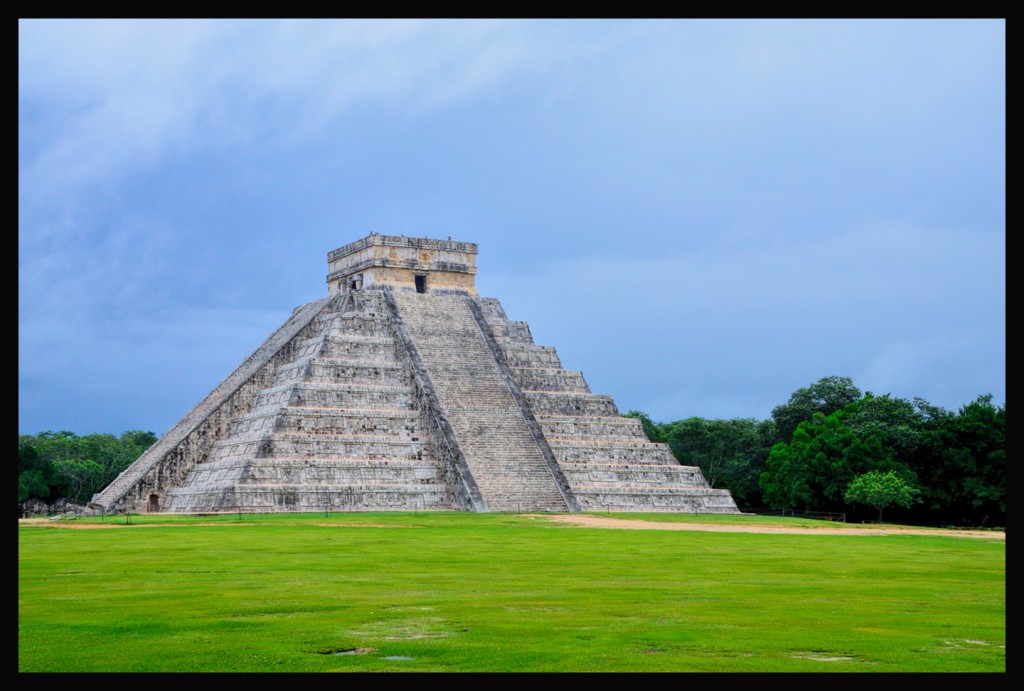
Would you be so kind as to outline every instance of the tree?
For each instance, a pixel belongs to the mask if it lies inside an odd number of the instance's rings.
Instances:
[[[666,441],[675,456],[681,463],[698,466],[712,487],[729,489],[738,505],[755,506],[761,503],[758,481],[761,470],[768,455],[774,434],[772,422],[738,418],[709,420],[693,417],[666,425],[668,429]]]
[[[792,394],[788,402],[773,409],[771,415],[776,427],[776,442],[789,443],[794,432],[801,422],[810,421],[816,412],[827,416],[861,397],[861,393],[849,377],[830,376],[822,378],[808,387],[799,389]]]
[[[49,487],[42,472],[35,470],[27,470],[19,473],[19,504],[33,498],[45,499],[49,494]]]
[[[844,407],[844,421],[847,426],[861,437],[875,435],[892,451],[896,460],[904,464],[910,462],[920,442],[920,437],[927,424],[918,407],[910,401],[888,395],[876,396],[867,391],[864,397]]]
[[[846,500],[851,503],[861,503],[878,509],[878,521],[882,523],[883,509],[895,504],[907,508],[914,503],[918,490],[910,485],[897,475],[895,471],[891,470],[885,473],[871,471],[858,476],[851,481],[844,495]]]
[[[84,504],[93,494],[101,489],[104,471],[103,466],[91,460],[63,459],[53,463],[55,472],[63,481],[67,490],[65,494],[69,501],[78,504]]]
[[[894,451],[886,443],[884,435],[877,429],[855,430],[846,423],[848,411],[856,406],[856,402],[827,416],[816,412],[811,420],[800,423],[795,431],[789,444],[779,443],[772,448],[760,478],[760,486],[770,507],[792,509],[801,506],[809,510],[845,510],[844,494],[848,484],[859,474],[873,470],[885,471],[895,469],[909,475],[909,471],[896,461]]]
[[[37,448],[32,444],[32,437],[19,436],[18,462],[19,484],[19,503],[35,498],[43,499],[49,496],[50,490],[46,477],[47,464],[40,458]]]
[[[811,505],[815,498],[808,479],[809,469],[796,456],[789,444],[777,443],[772,447],[759,480],[759,486],[762,491],[764,500],[770,507],[788,510]],[[801,433],[799,427],[797,434]]]
[[[925,509],[937,520],[948,523],[986,525],[1004,525],[1006,509],[1006,424],[1005,407],[992,404],[992,395],[979,395],[976,400],[960,408],[958,414],[940,415],[923,436],[913,463],[921,482]]]
[[[157,441],[157,437],[153,432],[136,430],[124,431],[120,436],[120,440],[134,446],[139,452],[139,454]]]
[[[35,435],[19,435],[19,503],[35,498],[51,501],[66,498],[76,503],[82,503],[113,480],[157,440],[156,434],[131,429],[118,437],[111,434],[94,434],[80,437],[69,431],[54,432],[48,431]]]

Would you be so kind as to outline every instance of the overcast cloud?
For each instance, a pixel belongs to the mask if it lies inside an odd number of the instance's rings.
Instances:
[[[500,299],[511,319],[527,320],[538,343],[556,346],[565,367],[582,370],[592,389],[663,422],[687,417],[764,419],[794,391],[827,376],[849,376],[861,390],[925,400],[953,411],[984,393],[1005,403],[1005,24],[1004,20],[309,20],[20,20],[19,25],[19,432],[165,432],[279,326],[296,306],[325,295],[326,253],[373,231],[478,242],[479,293]]]

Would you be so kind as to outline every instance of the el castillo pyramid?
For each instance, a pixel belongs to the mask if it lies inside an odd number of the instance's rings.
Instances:
[[[649,443],[638,420],[622,417],[611,397],[591,392],[581,372],[563,368],[554,347],[534,344],[528,324],[508,319],[498,300],[476,295],[476,243],[372,234],[328,253],[327,296],[296,308],[288,320],[172,428],[89,503],[94,511],[194,513],[224,512],[409,511],[535,512],[620,511],[739,513],[729,491],[711,488],[698,467],[680,465],[665,444]]]

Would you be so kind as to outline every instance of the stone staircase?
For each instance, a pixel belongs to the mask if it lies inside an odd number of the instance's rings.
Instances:
[[[470,296],[455,294],[421,294],[408,291],[394,291],[393,296],[396,307],[422,361],[489,511],[567,511],[568,507],[549,466],[480,328],[468,302]]]
[[[170,512],[240,511],[245,512],[303,511],[454,510],[452,498],[425,430],[408,372],[397,357],[395,337],[379,294],[367,293],[352,298],[340,309],[321,314],[319,333],[296,344],[293,360],[277,367],[273,381],[257,395],[253,409],[232,421],[227,437],[215,443],[207,461],[197,464],[181,486],[167,492],[164,510]]]
[[[622,417],[611,398],[591,392],[581,372],[564,369],[553,347],[535,345],[527,323],[508,320],[498,301],[492,298],[474,298],[522,392],[581,509],[587,511],[722,513],[740,513],[728,490],[712,489],[697,466],[681,466],[666,445],[648,441],[638,420]]]

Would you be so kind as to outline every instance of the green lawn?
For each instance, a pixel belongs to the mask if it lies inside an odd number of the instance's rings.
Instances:
[[[19,672],[507,671],[846,672],[1006,672],[1005,540],[913,535],[792,535],[587,528],[553,523],[544,518],[505,514],[331,514],[200,517],[132,516],[129,528],[123,516],[73,521],[116,528],[79,530],[45,526],[19,526]],[[700,516],[700,521],[819,524],[795,519]],[[657,520],[691,520],[695,517],[660,515]]]

